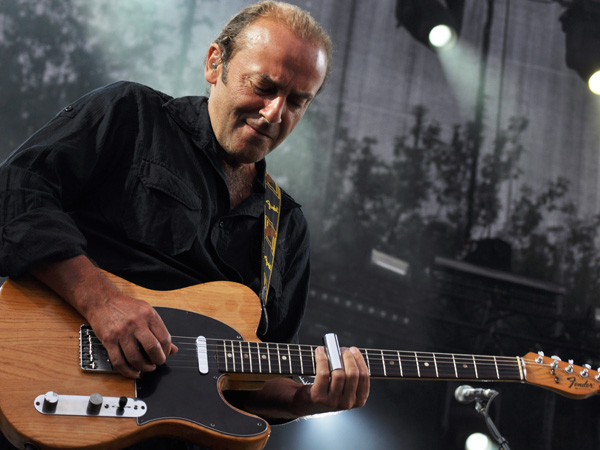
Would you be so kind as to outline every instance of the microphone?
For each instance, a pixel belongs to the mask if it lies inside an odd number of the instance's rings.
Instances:
[[[458,402],[463,403],[470,403],[477,400],[488,399],[493,397],[499,393],[494,390],[490,389],[474,388],[470,386],[466,385],[460,385],[455,391],[455,397]]]

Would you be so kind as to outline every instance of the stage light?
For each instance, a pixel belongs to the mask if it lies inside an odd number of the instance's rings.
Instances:
[[[589,82],[589,87],[592,92],[597,95],[600,95],[600,71],[597,71],[590,77]]]
[[[592,78],[600,69],[600,3],[592,0],[575,0],[560,17],[561,24],[566,37],[566,62],[568,67],[576,71],[594,93],[598,94],[599,87],[592,87]],[[594,79],[594,86],[598,84],[597,75]]]
[[[430,31],[429,36],[429,41],[432,46],[441,49],[447,48],[454,45],[456,41],[456,33],[454,29],[446,25],[437,25]]]
[[[473,433],[466,439],[465,446],[465,450],[491,450],[498,447],[494,447],[493,443],[490,438],[486,435],[482,433]]]
[[[462,21],[462,14],[464,7],[464,0],[397,0],[396,9],[397,27],[403,26],[415,39],[428,47],[437,51],[444,50],[452,47],[457,41]]]

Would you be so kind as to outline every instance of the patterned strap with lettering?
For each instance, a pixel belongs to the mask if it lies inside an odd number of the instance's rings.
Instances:
[[[268,299],[268,295],[275,255],[278,232],[281,202],[281,191],[279,187],[267,172],[265,185],[264,226],[264,233],[261,269],[262,277],[262,284],[260,297],[263,309],[263,317],[259,332],[265,334],[268,327],[268,319],[265,308]]]

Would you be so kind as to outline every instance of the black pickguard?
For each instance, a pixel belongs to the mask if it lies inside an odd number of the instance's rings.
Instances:
[[[209,374],[200,374],[197,364],[184,367],[174,362],[170,366],[168,362],[153,372],[145,373],[136,383],[136,396],[147,403],[148,412],[137,420],[140,425],[161,419],[182,419],[202,426],[217,432],[234,436],[251,436],[263,433],[267,427],[266,422],[253,416],[243,414],[229,406],[224,400],[218,389],[218,380],[223,374],[217,371],[214,346],[208,345]],[[242,339],[236,331],[224,323],[196,313],[171,308],[157,307],[159,313],[172,336],[203,336],[209,339]]]

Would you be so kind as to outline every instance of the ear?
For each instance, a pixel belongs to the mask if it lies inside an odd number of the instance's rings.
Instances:
[[[205,78],[208,83],[212,85],[216,84],[221,75],[222,66],[221,61],[221,49],[217,43],[212,43],[208,50],[206,59],[205,68]]]

